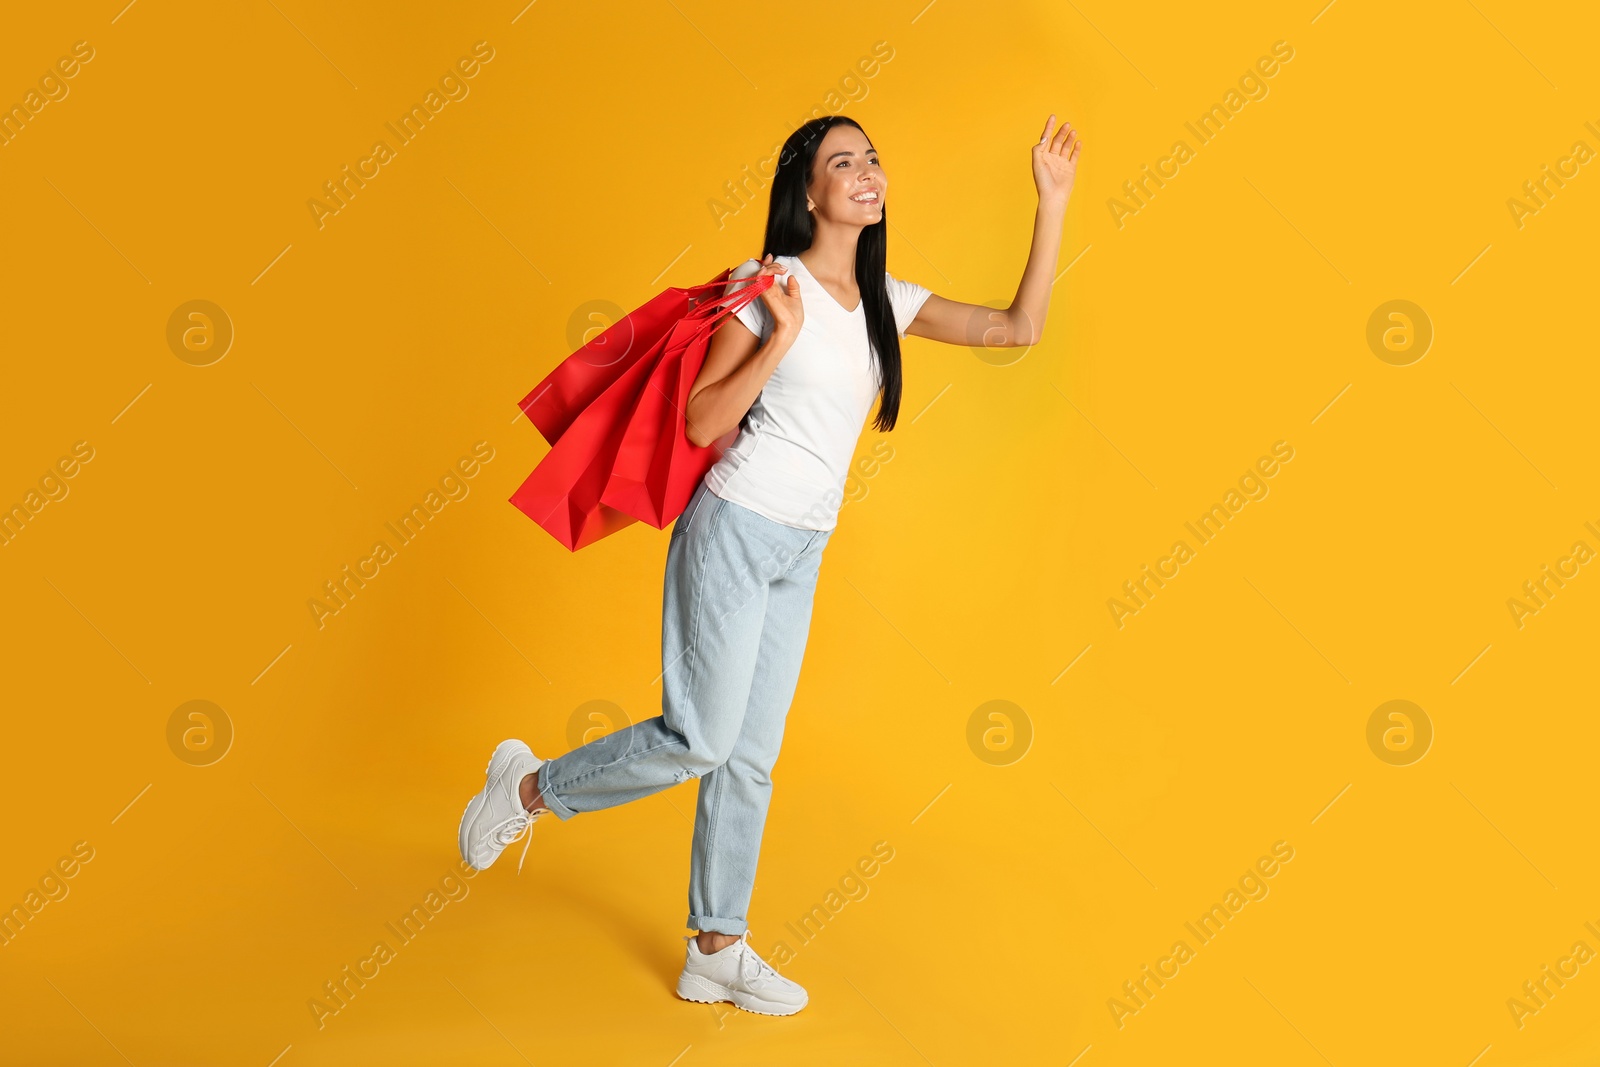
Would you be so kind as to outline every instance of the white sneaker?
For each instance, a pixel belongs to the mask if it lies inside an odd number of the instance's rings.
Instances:
[[[459,825],[458,836],[461,856],[470,867],[481,871],[491,866],[503,850],[520,836],[526,835],[531,844],[531,824],[550,810],[542,807],[530,812],[524,808],[520,798],[520,781],[544,765],[521,740],[505,740],[495,749],[488,764],[484,789],[468,802]],[[525,860],[528,845],[526,842],[521,858]]]
[[[749,934],[747,929],[740,939],[711,954],[702,953],[698,948],[695,935],[687,935],[687,961],[677,985],[677,993],[683,999],[704,1003],[730,1001],[741,1009],[760,1014],[781,1016],[795,1014],[808,1004],[808,994],[802,986],[780,975],[748,942]]]

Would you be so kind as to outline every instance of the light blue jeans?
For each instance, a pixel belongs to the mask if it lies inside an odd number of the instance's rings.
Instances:
[[[700,779],[691,853],[687,926],[695,930],[743,934],[772,787],[770,772],[777,759],[808,636],[813,597],[823,550],[831,533],[781,524],[711,492],[702,480],[672,528],[667,552],[663,604],[663,713],[597,739],[543,764],[538,783],[545,803],[560,820],[642,798],[695,776]]]

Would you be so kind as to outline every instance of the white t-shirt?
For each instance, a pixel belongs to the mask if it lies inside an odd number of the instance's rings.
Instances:
[[[862,303],[848,312],[808,271],[797,255],[773,257],[788,273],[774,277],[774,286],[796,277],[804,314],[801,331],[759,393],[737,438],[703,479],[712,492],[782,524],[812,530],[834,529],[850,464],[866,420],[881,387]],[[887,289],[899,337],[903,335],[932,291],[886,274]],[[735,314],[764,344],[774,326],[763,295],[757,297]],[[735,279],[757,274],[761,263],[751,258],[730,275]]]

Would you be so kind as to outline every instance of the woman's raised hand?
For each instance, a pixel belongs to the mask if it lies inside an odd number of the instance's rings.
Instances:
[[[768,253],[762,261],[761,269],[754,277],[777,275],[772,285],[761,295],[774,321],[774,332],[781,330],[792,336],[798,334],[803,322],[804,314],[797,279],[792,277],[784,278],[787,268],[775,262],[772,254]]]
[[[1062,122],[1051,137],[1051,126],[1057,116],[1051,114],[1048,118],[1039,142],[1032,147],[1032,169],[1041,202],[1055,200],[1064,205],[1070,196],[1074,183],[1077,163],[1082,140],[1068,122]]]

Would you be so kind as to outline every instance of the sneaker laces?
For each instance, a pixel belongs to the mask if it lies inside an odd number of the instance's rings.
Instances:
[[[748,928],[741,936],[739,954],[739,972],[741,979],[750,984],[756,984],[780,977],[777,972],[759,953],[749,942],[750,932]],[[747,960],[755,962],[754,974],[746,974],[745,965]]]
[[[490,841],[503,849],[514,843],[520,837],[525,838],[524,848],[519,858],[518,873],[520,875],[531,840],[531,828],[540,817],[548,813],[550,809],[541,807],[530,812],[519,807],[517,811],[500,823],[491,828],[488,836]]]

